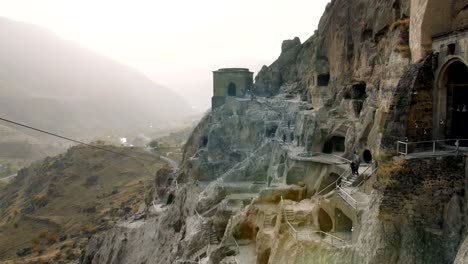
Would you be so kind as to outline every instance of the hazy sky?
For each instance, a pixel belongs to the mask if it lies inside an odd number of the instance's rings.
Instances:
[[[0,16],[2,16],[43,26],[59,34],[65,38],[75,41],[93,50],[140,70],[156,82],[165,86],[184,96],[189,103],[201,110],[209,109],[212,93],[212,71],[224,67],[247,67],[257,73],[264,64],[269,65],[279,56],[282,40],[299,36],[302,42],[312,35],[329,0],[163,0],[0,0]]]

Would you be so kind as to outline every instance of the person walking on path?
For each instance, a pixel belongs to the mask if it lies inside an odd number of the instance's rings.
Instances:
[[[351,171],[354,176],[355,173],[355,162],[353,161],[351,161],[350,165]]]
[[[355,175],[357,175],[358,177],[359,174],[360,160],[358,159],[354,162],[355,164],[354,168],[355,166]]]

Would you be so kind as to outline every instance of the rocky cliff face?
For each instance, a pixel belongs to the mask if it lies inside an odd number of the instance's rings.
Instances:
[[[464,238],[465,225],[463,221],[464,169],[466,165],[462,158],[426,159],[408,162],[389,158],[396,140],[407,134],[419,135],[408,126],[416,117],[414,92],[428,93],[433,77],[429,57],[415,65],[410,65],[409,32],[410,0],[359,0],[355,1],[333,0],[328,6],[314,35],[302,44],[297,38],[283,42],[281,55],[272,65],[263,67],[256,78],[255,91],[259,97],[254,99],[227,98],[226,104],[208,113],[193,132],[185,148],[184,161],[178,172],[165,178],[165,188],[155,197],[154,216],[138,225],[127,223],[106,234],[94,238],[83,258],[83,263],[106,263],[110,261],[157,263],[189,262],[202,260],[210,263],[452,263]],[[378,174],[374,169],[376,164],[369,165],[359,178],[347,177],[350,183],[342,183],[340,175],[347,175],[348,159],[370,163],[377,158],[380,164]],[[335,190],[336,185],[354,190],[351,195]],[[457,258],[463,260],[464,245]]]

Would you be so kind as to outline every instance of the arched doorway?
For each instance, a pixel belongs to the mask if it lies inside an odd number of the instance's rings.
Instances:
[[[318,217],[318,221],[320,230],[324,232],[328,232],[332,230],[333,228],[333,223],[331,217],[322,209],[320,209],[319,212]]]
[[[461,60],[452,60],[442,69],[438,84],[438,119],[437,117],[439,131],[438,136],[444,139],[468,139],[468,127],[465,123],[468,118],[468,67]],[[460,145],[468,143],[461,142]]]
[[[337,209],[335,209],[336,223],[335,231],[340,232],[352,232],[353,230],[353,223],[351,219],[344,214],[341,210]]]
[[[236,96],[236,86],[235,84],[231,82],[228,87],[228,96]]]
[[[345,150],[345,137],[337,136],[333,136],[331,139],[326,142],[325,143],[322,152],[327,154],[331,154],[335,152],[344,152]]]
[[[367,150],[364,150],[362,155],[364,162],[368,163],[368,164],[372,163],[373,159],[373,158],[372,154],[370,150],[366,149]]]

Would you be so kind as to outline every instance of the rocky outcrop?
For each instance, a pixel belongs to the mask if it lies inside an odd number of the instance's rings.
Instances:
[[[297,37],[291,40],[284,40],[281,49],[281,54],[277,60],[269,67],[263,66],[255,79],[255,93],[258,95],[275,95],[279,93],[281,85],[287,84],[285,81],[293,79],[297,76],[297,70],[295,66],[295,62],[299,53],[302,48],[302,46],[299,38]]]

